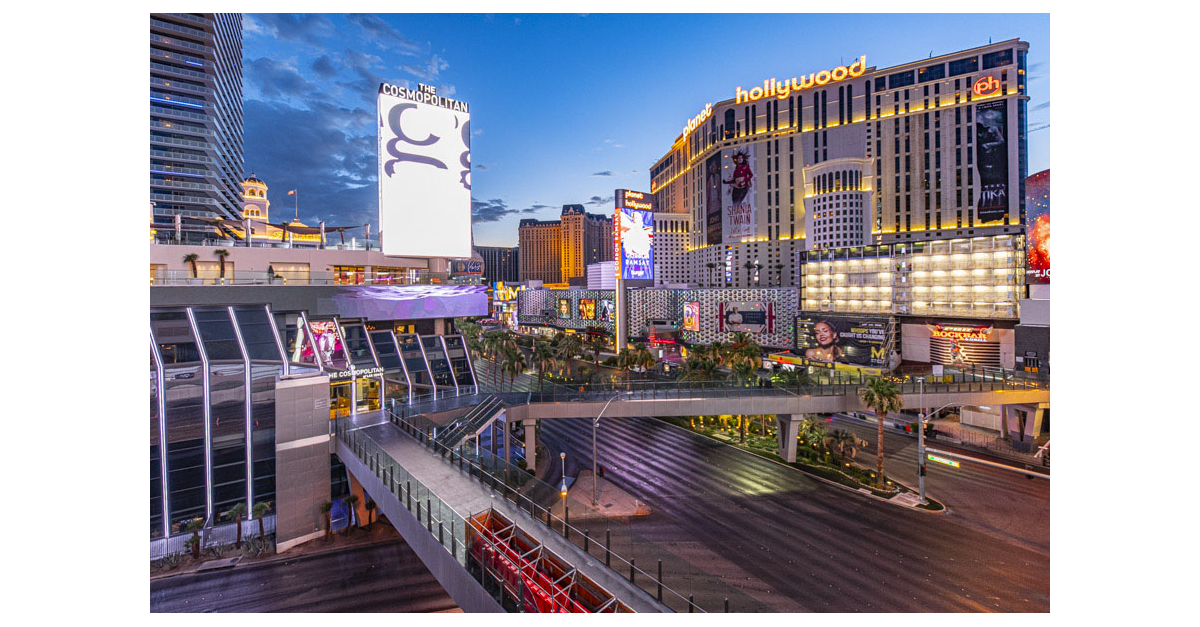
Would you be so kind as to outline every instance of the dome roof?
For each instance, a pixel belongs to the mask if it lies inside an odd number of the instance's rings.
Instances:
[[[248,178],[244,179],[243,183],[255,183],[260,184],[266,186],[265,182],[260,179],[259,180],[253,172]]]

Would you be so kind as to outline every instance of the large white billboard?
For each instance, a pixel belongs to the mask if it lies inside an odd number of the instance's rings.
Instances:
[[[753,149],[747,148],[722,151],[722,176],[723,192],[722,196],[723,214],[722,226],[724,243],[736,243],[747,237],[753,237],[756,231],[756,192],[755,173],[756,161]]]
[[[471,257],[471,202],[470,117],[468,104],[436,95],[434,87],[420,85],[415,91],[385,83],[380,85],[377,102],[378,108],[379,218],[382,250],[385,254],[424,257]]]

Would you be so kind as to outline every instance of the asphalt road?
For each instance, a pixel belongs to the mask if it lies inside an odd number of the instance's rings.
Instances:
[[[434,612],[455,609],[456,605],[407,544],[397,541],[224,570],[175,576],[151,581],[150,608],[152,612]]]
[[[606,466],[606,478],[648,504],[654,513],[630,520],[636,537],[664,548],[687,567],[668,572],[667,585],[685,594],[691,593],[711,611],[727,596],[733,611],[922,612],[1049,612],[1049,554],[988,533],[949,514],[933,514],[909,510],[835,487],[788,468],[651,418],[603,420],[599,440],[600,461]],[[544,420],[541,434],[552,456],[564,448],[580,467],[591,467],[591,427],[588,419]]]

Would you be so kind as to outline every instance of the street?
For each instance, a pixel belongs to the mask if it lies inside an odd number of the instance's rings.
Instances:
[[[399,540],[224,570],[174,576],[151,581],[150,610],[155,612],[436,612],[456,609],[456,605],[405,542]]]
[[[666,584],[685,594],[696,588],[698,601],[714,612],[722,595],[729,597],[732,611],[802,612],[961,611],[1049,612],[1049,553],[991,534],[953,514],[928,514],[885,503],[821,482],[795,470],[650,418],[604,420],[599,431],[599,455],[608,479],[652,507],[652,515],[630,520],[636,536],[664,547],[690,567],[692,572],[673,574]],[[543,439],[551,456],[563,449],[581,467],[591,466],[591,420],[553,419],[542,421]],[[1028,481],[1020,475],[1002,479],[988,474],[978,479],[1003,485]],[[1035,487],[1031,496],[1009,486],[1013,499],[1038,498]],[[984,484],[976,488],[985,500],[989,488]],[[946,496],[967,491],[965,487],[954,487]]]

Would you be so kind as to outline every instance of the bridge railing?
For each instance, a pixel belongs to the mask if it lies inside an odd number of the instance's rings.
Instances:
[[[619,519],[598,514],[589,519],[605,527],[604,540],[591,533],[590,527],[581,528],[570,523],[570,508],[557,487],[546,484],[527,471],[509,463],[499,456],[470,444],[462,444],[452,448],[444,446],[435,436],[436,425],[424,417],[389,411],[387,413],[390,421],[448,463],[479,482],[545,526],[598,560],[604,558],[605,565],[676,612],[705,612],[691,595],[685,595],[663,583],[669,574],[695,576],[696,571],[669,551],[634,532],[632,526]],[[705,587],[707,593],[718,587],[727,590],[724,584],[715,582]],[[652,565],[651,571],[642,567]],[[584,508],[577,506],[577,514]],[[637,566],[639,558],[643,566]]]

